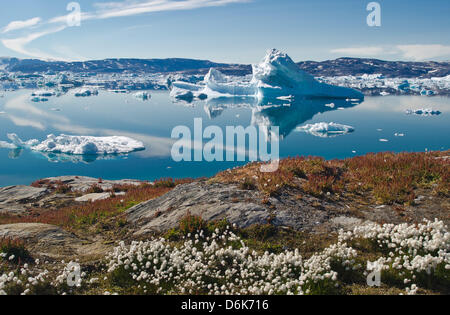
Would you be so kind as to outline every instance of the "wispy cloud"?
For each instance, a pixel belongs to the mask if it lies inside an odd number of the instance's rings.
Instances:
[[[406,58],[416,60],[428,60],[441,57],[450,57],[450,46],[446,46],[437,44],[435,45],[398,45],[396,48],[401,51],[402,55]]]
[[[353,56],[357,55],[358,56],[372,56],[379,55],[383,54],[384,50],[382,47],[372,46],[368,47],[355,47],[343,48],[335,49],[331,50],[331,53],[336,54]]]
[[[7,26],[3,28],[2,33],[6,33],[17,30],[25,28],[28,28],[37,25],[40,21],[41,23],[41,19],[40,17],[36,17],[28,20],[22,21],[14,21],[10,22]]]
[[[67,26],[60,26],[60,27],[49,29],[41,32],[37,32],[21,37],[14,38],[10,39],[1,39],[1,42],[5,47],[18,53],[32,57],[44,59],[56,59],[51,55],[46,53],[39,50],[30,50],[26,48],[26,45],[35,40],[42,37],[50,34],[59,32],[65,29]]]
[[[352,47],[335,49],[331,50],[331,53],[343,56],[372,57],[389,56],[395,56],[404,59],[418,61],[430,60],[438,58],[450,58],[450,46],[440,45],[441,44],[425,45],[415,44],[417,45],[403,45],[381,46]]]
[[[98,20],[131,16],[155,12],[182,10],[190,10],[208,7],[213,7],[224,6],[229,4],[249,2],[253,0],[123,0],[125,1],[98,2],[93,4],[96,9],[92,12],[82,12],[81,17],[81,21],[92,20]],[[23,35],[15,38],[0,39],[4,46],[18,53],[33,57],[45,59],[56,59],[54,56],[35,50],[26,49],[26,45],[39,38],[49,34],[59,32],[67,28],[67,20],[69,15],[64,15],[51,18],[45,21],[38,17],[23,21],[13,21],[3,28],[2,33],[8,33],[12,31],[23,30],[39,27],[54,27],[49,30]],[[59,28],[54,28],[55,24],[59,24]]]

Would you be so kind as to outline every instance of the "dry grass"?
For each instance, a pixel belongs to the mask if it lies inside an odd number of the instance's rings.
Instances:
[[[0,216],[0,224],[23,223],[42,223],[56,225],[68,229],[89,227],[97,223],[120,214],[134,205],[162,196],[179,184],[190,182],[191,180],[179,180],[166,179],[158,181],[153,185],[149,184],[145,184],[138,186],[115,186],[111,192],[111,198],[80,204],[75,204],[55,210],[49,210],[35,209],[25,216],[20,216],[4,215]],[[124,191],[126,195],[117,196],[114,194],[119,191]]]
[[[416,197],[414,191],[418,188],[427,188],[434,189],[434,193],[444,196],[449,196],[450,178],[449,172],[450,160],[441,157],[449,155],[450,151],[444,152],[420,153],[380,153],[367,155],[344,160],[336,160],[326,161],[320,158],[311,157],[305,158],[289,158],[281,161],[278,171],[273,173],[260,173],[260,164],[253,163],[241,168],[222,172],[212,180],[227,183],[236,183],[245,188],[251,183],[268,196],[278,195],[284,187],[298,187],[308,194],[319,197],[328,193],[367,194],[376,202],[382,204],[412,204]]]

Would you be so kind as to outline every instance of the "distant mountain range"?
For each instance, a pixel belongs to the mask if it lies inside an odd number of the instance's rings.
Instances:
[[[78,62],[46,61],[34,59],[0,58],[0,70],[9,72],[34,73],[51,73],[65,71],[80,73],[148,73],[167,73],[182,72],[188,74],[205,74],[212,66],[229,75],[242,75],[251,74],[252,68],[248,65],[217,63],[205,60],[183,59],[178,58],[166,59],[109,59]],[[305,61],[297,64],[305,71],[315,76],[337,76],[350,75],[357,76],[365,74],[381,74],[387,77],[422,78],[441,77],[450,75],[450,62],[417,62],[385,61],[374,59],[348,58],[341,58],[322,62],[310,61]]]

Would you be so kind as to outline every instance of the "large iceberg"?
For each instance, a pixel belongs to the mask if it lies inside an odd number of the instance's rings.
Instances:
[[[56,136],[52,134],[47,136],[47,139],[41,142],[35,139],[24,142],[15,134],[8,134],[8,137],[11,141],[11,143],[4,142],[0,143],[3,148],[28,148],[34,151],[49,153],[59,153],[75,155],[101,155],[124,154],[145,149],[144,144],[141,142],[127,137],[121,136],[98,137],[88,136],[72,136],[63,134]]]
[[[285,98],[297,96],[307,97],[322,98],[355,99],[364,99],[362,92],[349,88],[335,86],[319,82],[311,75],[303,71],[288,55],[275,49],[269,51],[261,63],[257,65],[253,65],[253,75],[251,79],[247,81],[227,76],[216,69],[212,68],[201,83],[197,84],[179,81],[172,82],[170,87],[172,96],[180,99],[187,96],[192,99],[195,97],[199,98],[236,97],[252,97],[260,99]]]

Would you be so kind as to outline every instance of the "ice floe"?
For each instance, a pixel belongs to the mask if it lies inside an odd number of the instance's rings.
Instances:
[[[138,92],[134,94],[134,97],[141,100],[149,100],[151,97],[150,93],[142,91],[140,92]]]
[[[315,124],[310,124],[296,128],[297,131],[304,132],[315,136],[324,138],[335,137],[341,135],[343,135],[354,132],[354,127],[335,123],[320,122]]]
[[[1,141],[0,146],[4,148],[14,149],[19,148],[28,148],[32,150],[47,153],[60,153],[72,155],[103,155],[124,154],[145,149],[144,144],[140,141],[128,137],[120,136],[99,137],[87,136],[72,136],[63,134],[56,136],[52,134],[47,136],[47,139],[41,142],[38,140],[34,139],[24,142],[15,134],[8,134],[8,137],[11,141],[11,143]]]
[[[441,112],[438,110],[434,110],[430,108],[425,108],[427,109],[416,109],[414,110],[410,109],[406,110],[406,114],[409,115],[429,116],[436,116],[441,115]]]
[[[31,96],[38,97],[51,97],[56,95],[57,94],[53,91],[49,90],[40,90],[32,92]]]
[[[364,98],[363,94],[356,90],[350,88],[335,86],[319,82],[311,75],[300,69],[288,55],[274,49],[269,51],[261,63],[257,65],[253,65],[253,77],[249,80],[243,80],[240,78],[228,76],[213,68],[209,72],[205,77],[203,82],[197,84],[188,82],[179,81],[171,82],[170,88],[172,97],[184,100],[191,100],[195,98],[242,97],[252,97],[260,99],[267,99],[292,100],[295,96],[310,97],[351,99],[359,100]]]
[[[87,97],[95,95],[98,95],[98,91],[97,89],[83,88],[78,88],[73,91],[74,96],[77,97]]]

